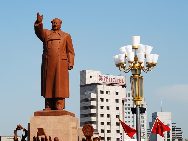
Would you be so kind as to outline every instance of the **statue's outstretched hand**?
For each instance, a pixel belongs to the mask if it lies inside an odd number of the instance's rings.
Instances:
[[[37,16],[37,23],[41,23],[43,20],[43,15],[40,15],[38,11]]]

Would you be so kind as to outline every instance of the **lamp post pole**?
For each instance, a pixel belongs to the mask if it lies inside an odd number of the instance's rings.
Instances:
[[[136,133],[137,137],[137,141],[141,141],[141,132],[140,119],[140,106],[137,105],[136,108],[136,128],[137,132]]]
[[[143,82],[143,77],[139,75],[141,75],[141,66],[138,62],[138,58],[136,54],[135,54],[134,58],[134,62],[132,68],[131,67],[132,76],[130,77],[131,83],[131,87],[133,98],[134,103],[136,106],[135,110],[136,118],[136,131],[137,131],[136,133],[137,141],[141,141],[141,134],[140,117],[140,106],[142,102],[143,96],[143,84],[142,86]],[[136,49],[135,46],[134,48]]]
[[[114,58],[115,63],[119,70],[124,72],[127,73],[131,70],[132,74],[130,78],[131,84],[131,89],[134,103],[136,106],[135,110],[136,118],[137,141],[141,141],[141,129],[140,116],[141,110],[139,109],[143,108],[140,106],[142,103],[144,95],[143,92],[143,76],[141,76],[141,72],[143,71],[147,73],[149,71],[150,71],[156,66],[158,58],[159,55],[155,54],[151,54],[151,51],[153,47],[146,45],[140,44],[140,36],[133,36],[132,41],[132,45],[129,45],[121,47],[120,50],[121,54],[115,55]]]

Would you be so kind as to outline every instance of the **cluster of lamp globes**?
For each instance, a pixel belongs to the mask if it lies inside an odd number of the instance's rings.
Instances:
[[[120,54],[114,56],[115,65],[121,70],[125,71],[129,69],[130,70],[133,65],[138,64],[142,70],[146,72],[151,70],[154,66],[156,66],[158,59],[159,55],[157,54],[151,54],[151,52],[153,48],[152,46],[140,44],[140,36],[133,36],[132,39],[132,45],[128,45],[124,46],[119,49],[120,50]],[[128,68],[126,68],[126,64],[128,63],[129,64]]]

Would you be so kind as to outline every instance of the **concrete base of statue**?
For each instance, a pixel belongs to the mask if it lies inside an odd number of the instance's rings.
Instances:
[[[36,135],[38,134],[40,138],[45,136],[44,135],[44,134],[46,135],[49,140],[49,136],[51,137],[52,141],[53,141],[56,136],[60,141],[77,141],[79,137],[78,138],[78,133],[79,123],[78,118],[75,117],[75,114],[72,113],[65,110],[51,110],[47,111],[45,110],[43,111],[39,111],[35,112],[33,117],[31,119],[29,125],[29,141],[33,141],[33,138],[38,136]]]

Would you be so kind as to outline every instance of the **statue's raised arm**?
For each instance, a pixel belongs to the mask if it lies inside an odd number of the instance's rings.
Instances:
[[[39,39],[43,42],[44,40],[44,35],[45,37],[44,33],[43,26],[42,20],[43,22],[43,15],[40,15],[38,12],[37,14],[37,18],[34,24],[34,27],[35,33]]]
[[[43,15],[40,15],[38,11],[37,15],[37,19],[36,22],[38,23],[42,23],[43,19]]]

